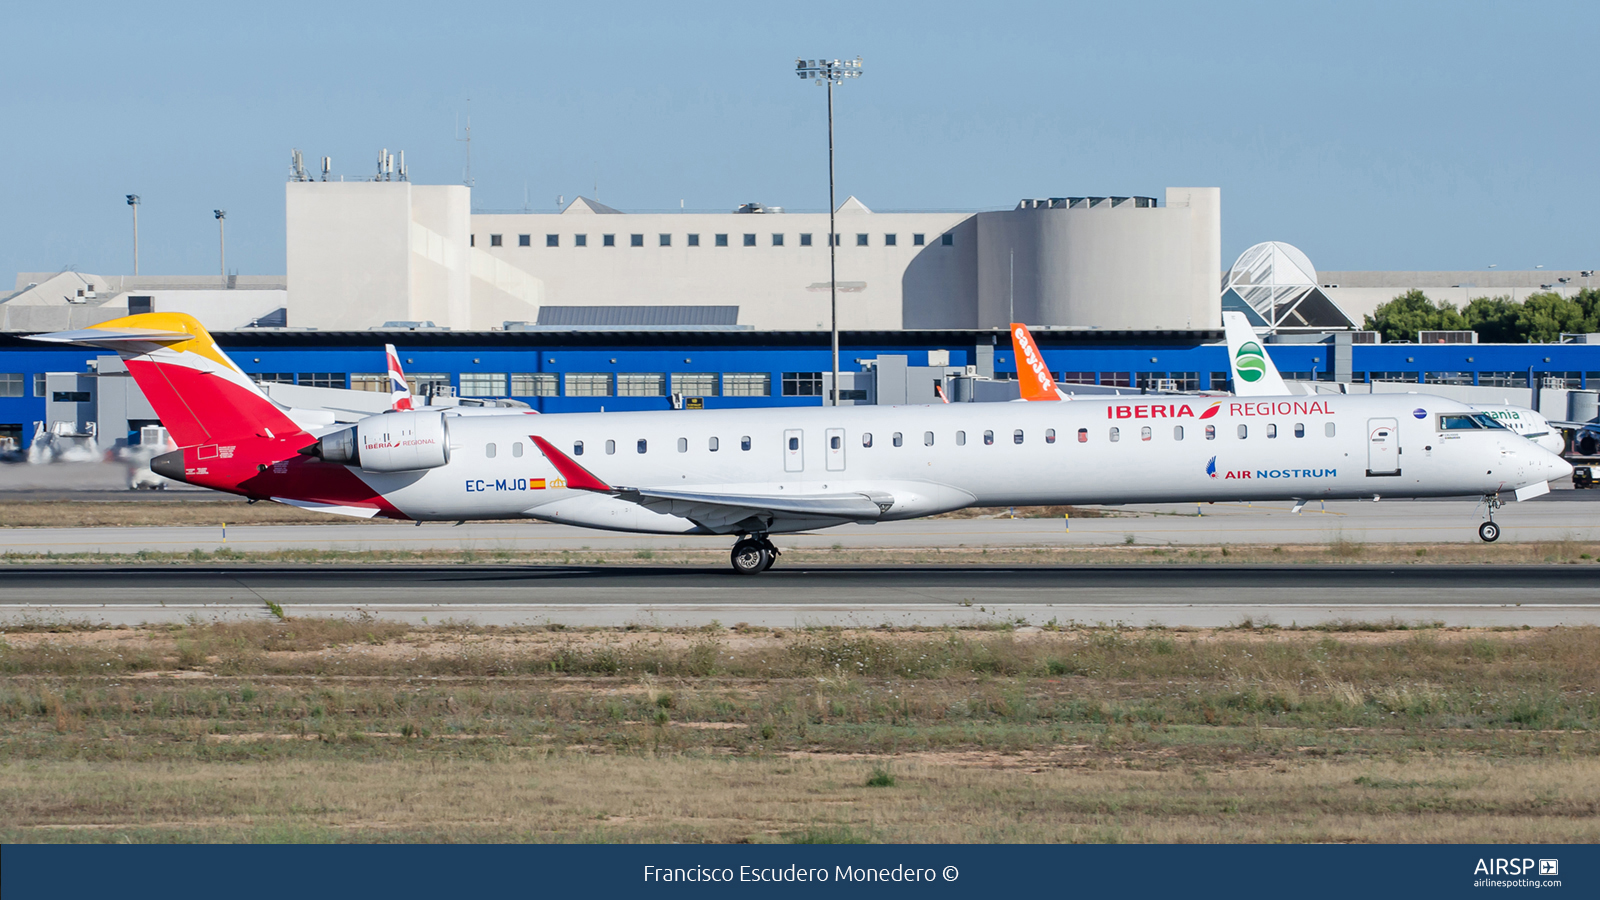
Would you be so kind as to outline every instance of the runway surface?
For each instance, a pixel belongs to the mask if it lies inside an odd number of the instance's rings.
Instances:
[[[842,526],[809,533],[773,536],[780,548],[1011,547],[1052,547],[1126,544],[1179,545],[1326,543],[1337,540],[1368,543],[1413,542],[1476,543],[1476,527],[1484,518],[1481,504],[1471,500],[1312,502],[1297,514],[1288,502],[1142,505],[1104,508],[1105,517],[1061,519],[929,519]],[[334,520],[325,525],[228,526],[224,536],[223,522],[205,526],[100,528],[0,528],[0,553],[131,553],[141,551],[185,552],[226,547],[246,552],[294,549],[373,550],[536,550],[726,548],[733,543],[729,537],[626,534],[533,522],[430,523],[420,527],[385,521]],[[1544,499],[1506,506],[1495,515],[1503,530],[1502,540],[1600,540],[1600,503]],[[1566,491],[1549,497],[1579,495],[1600,497],[1600,491]]]
[[[471,621],[481,624],[557,624],[589,626],[737,624],[789,627],[812,625],[917,625],[1107,623],[1210,626],[1252,621],[1304,625],[1332,621],[1441,621],[1448,625],[1600,625],[1600,580],[1590,566],[1489,567],[1485,566],[1085,567],[779,567],[753,579],[724,570],[682,567],[456,566],[31,567],[8,570],[0,581],[0,622],[89,620],[111,624],[266,617],[269,600],[292,615],[371,615],[414,622]]]

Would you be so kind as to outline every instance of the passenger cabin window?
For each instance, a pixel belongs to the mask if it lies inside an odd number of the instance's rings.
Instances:
[[[1109,430],[1109,440],[1112,442],[1119,442],[1120,438],[1120,430],[1116,427],[1111,427]]]
[[[869,449],[873,443],[873,437],[871,433],[862,433],[862,446]]]
[[[986,430],[983,435],[984,445],[992,445],[994,442],[994,435],[992,430]]]
[[[1014,444],[1021,445],[1024,441],[1024,431],[1019,429],[1014,431],[1013,440],[1014,438]]]
[[[903,435],[899,432],[892,433],[892,444],[896,447],[901,447],[903,444]]]
[[[512,445],[512,456],[518,458],[522,457],[523,453],[523,444],[520,442],[514,442]]]
[[[1330,421],[1325,424],[1325,435],[1330,438],[1335,436],[1336,432],[1335,423]]]
[[[1143,426],[1141,429],[1141,441],[1150,441],[1152,438],[1152,428],[1149,426]]]
[[[966,436],[964,431],[957,431],[955,439],[957,446],[964,446],[966,442]]]
[[[934,434],[931,430],[924,433],[924,442],[925,446],[932,446],[934,443]]]
[[[1088,439],[1088,428],[1080,428],[1077,433],[1077,438],[1079,443],[1087,443]]]
[[[1047,429],[1045,433],[1045,439],[1047,444],[1053,444],[1056,440],[1056,433],[1055,429]]]
[[[1174,426],[1174,440],[1181,441],[1184,439],[1184,428],[1181,424]]]
[[[1296,423],[1294,426],[1294,436],[1297,438],[1304,438],[1306,434],[1306,431],[1304,423]]]
[[[741,450],[748,451],[751,449],[751,440],[750,436],[741,436]]]
[[[1214,425],[1207,425],[1205,428],[1205,438],[1207,441],[1216,439],[1216,430]]]
[[[1277,427],[1275,423],[1269,423],[1266,427],[1266,437],[1269,439],[1275,439],[1277,436]]]
[[[680,437],[677,442],[678,452],[682,453],[686,453],[688,449],[688,442],[686,437]]]
[[[835,435],[830,437],[830,449],[836,451],[842,449],[842,437]]]
[[[487,458],[495,458],[497,455],[497,448],[495,443],[487,443],[485,450],[485,454]]]
[[[1247,439],[1248,433],[1248,429],[1247,425],[1242,423],[1237,426],[1237,434],[1239,439]]]
[[[616,451],[616,444],[614,440],[607,440],[605,446],[605,452],[609,455],[614,455]]]
[[[799,450],[799,437],[790,437],[788,440],[788,449],[791,451],[795,451]]]
[[[645,454],[647,451],[647,439],[638,439],[636,447],[636,452],[639,454]]]
[[[581,441],[575,441],[573,448],[573,456],[579,456],[583,455],[584,449],[584,443]]]
[[[719,439],[713,436],[708,439],[708,448],[710,452],[716,452],[719,448]]]

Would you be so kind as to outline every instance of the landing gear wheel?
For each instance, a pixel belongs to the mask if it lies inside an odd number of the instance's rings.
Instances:
[[[772,544],[770,540],[763,540],[763,545],[768,554],[768,558],[765,566],[762,570],[770,569],[775,563],[777,558],[781,552]]]
[[[774,558],[773,553],[763,541],[752,538],[745,538],[737,542],[731,552],[731,563],[734,570],[741,575],[755,575],[770,567]]]
[[[1478,533],[1481,539],[1487,543],[1496,541],[1500,535],[1500,529],[1498,525],[1492,521],[1486,521],[1479,526]]]

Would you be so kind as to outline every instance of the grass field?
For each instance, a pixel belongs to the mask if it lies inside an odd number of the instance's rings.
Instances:
[[[581,631],[404,626],[373,620],[297,620],[141,629],[11,629],[0,635],[0,840],[9,841],[1385,841],[1600,841],[1600,629],[1486,630],[1344,624],[1318,629],[939,631],[774,631],[736,626],[687,631]]]

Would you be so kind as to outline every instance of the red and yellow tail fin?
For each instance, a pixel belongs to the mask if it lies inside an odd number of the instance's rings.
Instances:
[[[256,436],[271,438],[300,433],[301,429],[230,360],[199,321],[187,314],[158,312],[127,316],[80,330],[33,336],[35,340],[96,346],[115,350],[123,358],[130,372],[174,440],[182,447],[236,440]]]
[[[1010,327],[1015,358],[1022,399],[1030,401],[1059,401],[1061,397],[1052,374],[1045,363],[1036,343],[1025,325],[1020,323],[1012,323]]]

